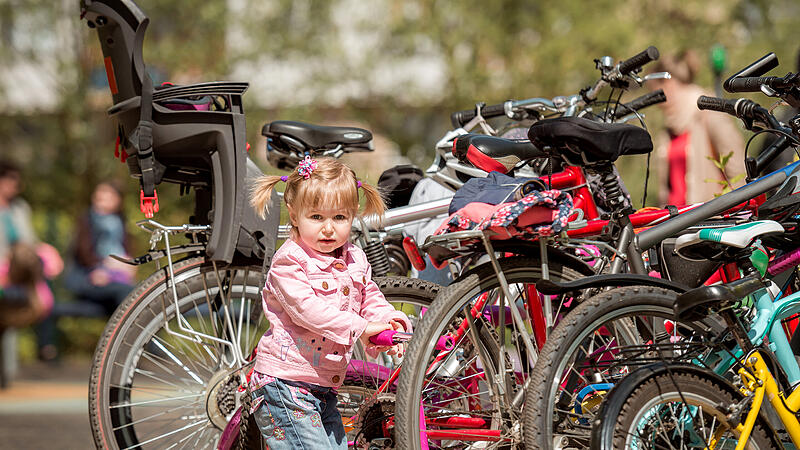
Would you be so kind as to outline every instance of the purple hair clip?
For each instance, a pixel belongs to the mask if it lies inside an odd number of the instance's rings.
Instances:
[[[286,182],[288,180],[288,176],[284,176],[286,175],[280,177],[281,181]]]
[[[310,178],[312,172],[316,169],[317,165],[317,161],[313,159],[309,156],[306,156],[298,165],[297,172],[306,179]]]
[[[362,183],[361,181],[357,181],[357,188],[361,188],[362,187]]]

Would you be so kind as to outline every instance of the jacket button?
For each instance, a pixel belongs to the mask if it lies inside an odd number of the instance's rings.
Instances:
[[[336,375],[332,377],[332,382],[335,383],[339,383],[340,379],[340,376],[338,375]]]
[[[334,264],[334,267],[338,270],[344,270],[345,268],[344,264],[338,262]]]
[[[346,287],[343,287],[342,291],[345,296],[348,296],[350,291],[348,286],[344,286]]]
[[[322,288],[324,289],[328,289],[328,284],[327,282],[323,282],[322,284]]]

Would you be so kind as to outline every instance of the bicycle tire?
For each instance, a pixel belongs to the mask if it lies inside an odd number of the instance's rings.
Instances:
[[[408,348],[406,357],[407,365],[400,373],[397,390],[405,394],[397,398],[396,429],[398,448],[413,449],[420,449],[420,412],[423,386],[430,358],[434,355],[434,344],[448,325],[452,325],[465,306],[469,304],[482,293],[492,293],[499,288],[499,281],[492,266],[487,263],[473,269],[456,282],[441,291],[429,309]],[[500,266],[512,290],[519,288],[520,297],[524,297],[522,286],[531,285],[541,279],[540,260],[532,257],[517,256],[499,259]],[[580,269],[567,266],[551,261],[549,269],[551,279],[558,281],[571,281],[583,276]],[[478,327],[485,332],[477,339],[491,346],[492,337],[490,327]],[[428,446],[434,449],[436,445],[429,441]],[[528,364],[523,362],[520,356],[520,367]]]
[[[175,309],[166,268],[162,268],[135,287],[108,322],[96,349],[92,366],[89,397],[90,421],[96,445],[100,448],[163,448],[166,443],[183,436],[182,429],[188,434],[199,433],[196,437],[198,447],[217,437],[219,430],[211,421],[205,404],[212,400],[205,392],[211,377],[219,378],[212,388],[231,391],[237,368],[229,368],[230,375],[226,377],[219,370],[215,373],[192,360],[209,356],[209,360],[222,360],[220,350],[207,344],[193,343],[196,347],[189,356],[181,347],[186,340],[170,337],[163,328],[165,314],[172,323],[171,330],[176,331]],[[174,277],[181,313],[194,313],[191,319],[200,322],[205,312],[211,317],[212,307],[208,299],[217,297],[221,290],[217,284],[216,273],[201,257],[184,259],[174,264]],[[222,287],[243,307],[248,304],[249,319],[256,318],[255,330],[264,324],[263,314],[257,313],[256,304],[260,310],[262,274],[260,267],[232,267],[224,269],[231,274],[227,287]],[[145,422],[155,414],[162,423],[148,431]],[[242,348],[249,347],[259,334],[254,332],[248,335],[248,342]],[[220,399],[228,409],[235,410],[228,396]],[[207,397],[205,402],[188,403],[185,399],[197,398]],[[204,312],[198,299],[207,303],[208,311]],[[149,405],[156,405],[154,414],[146,412]],[[159,383],[157,375],[163,374],[167,377]],[[183,425],[167,426],[169,420]],[[181,394],[169,397],[170,389]],[[156,434],[162,429],[169,429],[167,433]],[[182,377],[192,382],[178,386],[185,381]],[[214,417],[219,423],[225,418]]]
[[[150,415],[134,410],[142,405],[130,398],[137,388],[134,378],[144,373],[152,377],[156,376],[142,367],[147,361],[156,366],[167,366],[170,358],[192,376],[199,378],[194,390],[186,388],[183,397],[199,397],[202,392],[229,388],[225,398],[215,399],[228,407],[224,414],[233,414],[236,398],[230,399],[239,367],[231,367],[222,375],[208,372],[202,367],[193,367],[180,358],[186,357],[165,341],[163,323],[165,307],[174,331],[176,322],[171,290],[167,282],[167,269],[161,269],[139,284],[117,310],[108,323],[95,351],[90,382],[90,420],[96,445],[100,448],[164,448],[166,442],[183,442],[192,448],[213,447],[225,424],[225,418],[210,415],[214,407],[196,408],[192,412],[179,415],[194,421],[172,417],[167,425],[171,411],[186,406],[179,404],[161,408]],[[247,319],[238,322],[241,352],[248,355],[266,329],[261,303],[262,272],[260,267],[231,267],[224,269],[231,275],[227,285],[223,283],[223,294],[231,294],[230,305],[248,312]],[[214,270],[200,257],[174,263],[174,276],[182,315],[200,312],[197,299],[215,298],[220,291]],[[405,283],[391,278],[379,281],[379,285],[390,291],[389,295],[403,295],[405,300],[416,297],[431,300],[439,287],[420,280],[409,280]],[[159,435],[144,429],[149,416],[163,417],[159,428],[166,431]],[[214,346],[200,346],[208,354],[214,353]],[[169,403],[170,397],[161,394],[161,404]],[[155,351],[172,353],[163,357],[155,356]],[[202,317],[196,315],[190,318],[202,324]],[[196,349],[189,359],[195,359],[200,351]],[[215,386],[207,386],[208,382],[215,380]],[[241,343],[241,337],[246,335],[246,342]],[[139,394],[144,395],[144,388],[139,388]],[[426,287],[430,292],[420,294]],[[154,395],[150,386],[148,394]]]
[[[606,291],[585,300],[555,327],[544,346],[531,376],[540,382],[529,386],[523,411],[523,431],[526,448],[548,450],[556,447],[555,437],[559,437],[561,447],[588,448],[588,429],[593,422],[593,410],[602,399],[608,384],[613,385],[631,366],[652,363],[648,358],[658,357],[651,353],[634,351],[626,352],[621,343],[635,343],[640,334],[642,324],[651,324],[646,318],[653,318],[652,325],[645,330],[653,342],[669,341],[671,335],[657,326],[664,324],[663,319],[673,319],[673,303],[678,293],[666,289],[646,286],[631,286]],[[707,322],[675,327],[686,335],[695,332],[710,334],[722,329],[711,318]],[[669,346],[660,357],[669,357]],[[591,359],[579,359],[585,354],[594,355]],[[632,359],[623,359],[633,353]],[[602,348],[598,356],[596,348]]]
[[[635,383],[623,383],[611,393],[602,410],[603,420],[592,435],[592,448],[604,450],[624,448],[703,448],[734,448],[739,436],[729,418],[729,411],[723,410],[722,406],[734,404],[743,398],[732,386],[698,370],[673,367],[659,373],[637,379]],[[760,450],[778,448],[771,438],[768,425],[760,414],[748,440],[747,448]],[[716,423],[727,428],[728,438],[723,435],[715,436],[713,427]],[[704,439],[702,444],[696,440],[710,435],[716,437],[716,445],[710,444]],[[676,421],[670,420],[676,412],[684,414]],[[656,432],[659,426],[671,427],[668,431]],[[653,424],[654,410],[657,414],[657,424]],[[710,424],[712,428],[709,435],[705,428]],[[691,406],[691,411],[684,410],[684,406]],[[694,427],[699,424],[701,431]],[[671,405],[663,409],[664,404]]]

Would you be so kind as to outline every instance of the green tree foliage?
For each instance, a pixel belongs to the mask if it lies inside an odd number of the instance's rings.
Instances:
[[[283,118],[326,122],[358,122],[397,143],[419,165],[431,160],[433,143],[449,128],[448,113],[485,101],[490,104],[511,98],[548,97],[575,93],[596,78],[593,59],[607,54],[619,60],[654,44],[665,54],[692,47],[704,55],[715,43],[727,47],[729,73],[771,50],[782,60],[781,73],[795,69],[797,42],[794,35],[800,4],[792,0],[643,0],[635,2],[564,0],[556,2],[453,0],[362,1],[354,0],[138,0],[139,4],[152,20],[145,42],[145,60],[156,81],[196,82],[230,78],[233,73],[249,82],[269,67],[260,62],[296,61],[309,85],[288,93],[286,102],[266,104],[252,92],[245,96],[248,115],[248,139],[257,155],[264,151],[259,131],[264,122]],[[127,178],[127,169],[113,158],[114,131],[104,112],[110,104],[95,33],[78,19],[78,1],[0,0],[0,63],[11,65],[23,58],[38,59],[37,42],[47,48],[55,30],[67,28],[69,54],[50,76],[60,79],[57,107],[41,111],[7,110],[0,122],[3,155],[24,164],[27,199],[34,205],[41,234],[54,236],[62,250],[68,244],[71,219],[86,206],[91,188],[103,178]],[[431,81],[399,76],[398,85],[385,87],[386,78],[406,66],[391,64],[398,59],[426,65],[438,61]],[[633,163],[622,162],[624,176],[637,197],[642,185],[642,158]],[[185,200],[159,214],[164,222],[182,222],[189,204]],[[174,202],[178,191],[162,186],[162,205]],[[131,195],[128,200],[130,220],[142,218]],[[712,76],[707,66],[700,72],[699,83],[710,87]],[[417,81],[438,82],[435,92],[417,89]],[[648,125],[658,127],[658,111],[648,111]],[[135,181],[129,180],[132,195],[136,190]]]

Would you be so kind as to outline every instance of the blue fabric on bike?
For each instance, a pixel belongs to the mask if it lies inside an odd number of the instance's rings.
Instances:
[[[526,182],[536,178],[519,177],[512,177],[493,170],[488,174],[486,178],[473,178],[467,181],[455,194],[449,206],[449,214],[452,214],[473,202],[478,202],[496,205],[514,200],[514,193]]]

